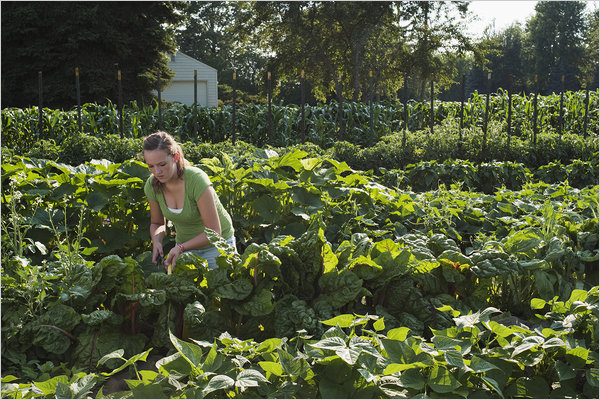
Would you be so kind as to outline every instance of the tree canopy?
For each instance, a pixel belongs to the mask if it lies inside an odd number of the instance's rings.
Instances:
[[[104,102],[108,99],[117,102],[117,70],[121,69],[123,97],[125,101],[149,96],[151,90],[156,88],[156,77],[159,70],[165,79],[172,75],[167,67],[168,62],[167,53],[175,51],[174,29],[182,19],[177,11],[183,10],[183,3],[166,2],[13,2],[1,3],[2,106],[26,106],[38,104],[38,70],[43,72],[44,105],[55,107],[71,107],[76,104],[75,67],[79,67],[82,102]]]
[[[237,89],[248,95],[238,96],[249,101],[259,100],[256,95],[265,97],[267,72],[271,72],[275,99],[286,102],[297,102],[301,71],[306,75],[307,99],[365,101],[373,89],[376,98],[397,99],[400,89],[408,88],[408,97],[422,99],[429,93],[429,80],[434,76],[436,93],[440,98],[457,100],[462,75],[467,75],[467,91],[487,92],[487,74],[492,71],[492,90],[508,87],[511,78],[514,91],[530,91],[535,87],[543,93],[561,90],[561,77],[565,75],[565,90],[598,86],[598,12],[586,12],[586,3],[581,1],[538,2],[533,16],[524,24],[515,24],[499,32],[489,28],[482,37],[471,37],[465,29],[470,18],[469,1],[396,1],[384,2],[314,1],[86,2],[64,2],[2,2],[2,106],[25,106],[38,104],[37,71],[43,71],[44,105],[55,107],[72,107],[76,102],[74,68],[80,70],[82,102],[101,102],[117,100],[117,69],[121,69],[124,101],[149,99],[156,86],[156,73],[161,72],[164,88],[170,76],[167,54],[179,50],[217,69],[222,99],[230,97],[233,74],[237,75]],[[540,81],[534,86],[535,74]]]
[[[244,18],[238,19],[239,32],[245,32],[244,39],[250,43],[257,43],[270,55],[269,68],[282,80],[298,80],[302,70],[309,76],[316,97],[322,101],[334,91],[338,99],[364,100],[369,89],[371,73],[375,74],[378,90],[392,99],[403,84],[403,73],[410,73],[422,80],[435,70],[441,82],[448,81],[450,71],[440,68],[441,60],[448,51],[459,52],[473,48],[457,17],[467,12],[466,2],[330,2],[319,2],[253,2],[248,6]]]

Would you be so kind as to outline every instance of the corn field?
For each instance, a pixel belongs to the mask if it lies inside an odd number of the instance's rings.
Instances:
[[[182,141],[219,142],[235,138],[259,145],[284,146],[302,142],[302,114],[300,105],[271,105],[271,125],[269,130],[268,105],[249,105],[235,109],[235,131],[233,127],[233,109],[230,105],[217,108],[198,108],[195,116],[193,106],[177,104],[161,107],[161,117],[156,100],[152,105],[142,107],[134,102],[123,108],[123,136],[133,138],[142,137],[159,129],[159,120],[162,116],[162,129],[174,134]],[[431,122],[431,107],[429,102],[408,101],[405,112],[403,103],[373,103],[373,116],[369,103],[343,103],[344,138],[339,138],[338,104],[334,102],[304,107],[304,139],[327,148],[340,139],[366,146],[374,144],[381,137],[407,128],[411,132],[427,129]],[[42,108],[43,128],[40,133],[38,107],[25,108],[7,108],[2,110],[2,146],[26,152],[39,139],[49,139],[58,143],[79,130],[78,109],[64,110]],[[561,111],[561,95],[537,96],[537,130],[560,134],[564,133],[598,135],[598,91],[589,92],[589,101],[585,91],[565,92]],[[86,134],[99,137],[120,133],[120,119],[118,106],[110,103],[102,105],[92,103],[84,104],[81,109],[81,130]],[[511,135],[522,138],[531,137],[534,127],[534,95],[512,95]],[[475,93],[464,103],[463,126],[465,130],[475,127],[483,127],[486,110],[486,95]],[[490,96],[487,121],[501,122],[506,131],[508,125],[509,97],[508,92],[500,90]],[[460,119],[461,103],[434,101],[434,125],[438,125],[447,119]]]

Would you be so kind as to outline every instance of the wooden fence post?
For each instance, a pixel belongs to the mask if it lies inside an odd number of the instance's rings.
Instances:
[[[268,143],[272,145],[272,92],[271,73],[269,70],[267,73],[268,95]]]
[[[345,126],[343,116],[343,106],[342,77],[340,72],[338,75],[338,79],[335,83],[336,87],[336,92],[340,93],[338,104],[338,121],[339,127],[338,134],[338,138],[345,138]]]
[[[403,135],[403,139],[402,146],[405,147],[406,143],[406,139],[408,127],[408,110],[407,106],[408,94],[408,87],[407,83],[408,73],[404,72],[404,83],[403,81],[404,88],[404,107],[403,111],[404,117],[403,125],[404,123]]]
[[[305,137],[305,75],[304,70],[301,70],[301,139],[302,143],[304,143],[306,138]]]
[[[433,136],[434,130],[434,120],[435,116],[434,103],[434,75],[432,72],[430,79],[430,92],[431,96],[430,103],[431,112],[430,131]]]
[[[536,144],[537,140],[537,130],[538,108],[538,75],[536,74],[534,78],[534,101],[533,122],[533,141],[534,145]]]
[[[371,140],[375,141],[374,140],[374,114],[373,93],[373,73],[371,69],[369,72],[369,97],[370,119],[370,132]]]
[[[485,152],[486,148],[486,143],[487,129],[488,123],[489,107],[489,103],[491,88],[491,72],[488,73],[487,86],[486,103],[485,107],[484,122],[483,132],[482,147],[482,153]]]
[[[459,150],[461,149],[462,145],[463,138],[464,116],[464,112],[465,90],[465,76],[463,73],[462,77],[461,92],[461,99],[460,118],[459,139]]]
[[[38,81],[39,103],[39,113],[38,130],[38,137],[42,138],[43,132],[43,92],[42,75],[42,71],[38,71]]]
[[[194,69],[194,93],[193,114],[193,129],[194,141],[197,145],[198,141],[198,118],[197,113],[198,115],[197,104],[197,69]]]
[[[585,110],[584,118],[583,133],[584,139],[587,135],[587,128],[589,109],[589,105],[590,97],[589,92],[590,80],[589,77],[586,81],[586,89]]]
[[[162,111],[161,96],[161,73],[159,70],[157,77],[157,87],[158,107],[159,120],[158,123],[158,129],[162,131],[163,129]]]
[[[233,97],[232,114],[232,144],[235,144],[236,138],[236,89],[236,83],[237,79],[236,72],[235,70],[233,71],[232,80]]]
[[[78,117],[78,128],[81,133],[82,131],[82,124],[81,105],[80,84],[79,72],[79,68],[77,66],[75,69],[76,90]]]
[[[122,140],[124,136],[123,127],[123,108],[122,87],[121,71],[120,68],[117,72],[118,84],[118,103],[119,121],[119,125],[120,137]]]
[[[511,73],[508,78],[508,121],[507,142],[507,149],[510,149],[511,133],[511,129],[512,107],[512,94],[513,76]]]
[[[564,95],[564,87],[565,77],[563,74],[561,77],[561,91],[560,100],[559,121],[559,139],[562,139],[563,129],[563,115]]]

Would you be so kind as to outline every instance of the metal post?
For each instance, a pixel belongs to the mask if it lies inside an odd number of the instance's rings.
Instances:
[[[536,74],[534,78],[534,82],[535,86],[534,91],[534,101],[533,122],[533,142],[535,146],[537,139],[537,130],[538,108],[538,75]]]
[[[75,70],[76,90],[78,117],[78,128],[80,132],[82,132],[82,128],[81,107],[80,85],[79,71],[78,67],[76,67]]]
[[[564,86],[565,81],[565,77],[563,74],[561,77],[561,91],[560,100],[559,121],[559,139],[562,138],[563,128],[563,112],[564,96],[565,84]]]
[[[159,70],[157,78],[157,84],[158,104],[158,110],[159,118],[158,129],[161,130],[163,129],[162,113],[161,96],[161,73]]]
[[[306,138],[305,135],[305,101],[305,77],[304,70],[302,70],[301,73],[301,137],[302,143],[304,143]]]
[[[408,73],[404,73],[404,107],[403,111],[404,117],[403,125],[404,123],[403,136],[403,144],[402,142],[403,148],[406,144],[406,135],[408,127],[408,110],[407,106],[408,94],[408,88],[407,81]]]
[[[124,137],[123,126],[123,108],[122,87],[121,71],[120,68],[117,72],[118,78],[118,103],[119,121],[119,125],[120,137],[122,138]]]
[[[236,82],[237,80],[236,71],[233,71],[232,82],[233,95],[232,116],[232,143],[235,144],[236,138],[236,106]]]
[[[374,142],[374,115],[373,94],[373,73],[371,69],[369,72],[369,96],[370,118],[370,132],[371,138]]]
[[[39,103],[39,112],[38,133],[38,137],[41,137],[43,134],[43,92],[42,75],[42,71],[38,71],[38,81]]]
[[[344,138],[345,134],[345,129],[343,117],[343,96],[342,77],[340,72],[338,75],[338,80],[336,83],[338,93],[340,94],[338,104],[338,123],[339,125],[338,138]]]
[[[271,88],[272,90],[271,81],[271,73],[270,70],[267,74],[268,94],[268,143],[272,145],[272,131],[271,133],[272,127],[272,97]]]
[[[464,111],[465,89],[465,76],[463,73],[462,78],[461,100],[460,117],[459,139],[459,150],[462,145],[463,136],[464,116]]]
[[[194,142],[198,144],[198,128],[197,113],[198,115],[197,106],[197,71],[198,70],[194,69],[194,94],[193,115],[193,126]]]
[[[491,89],[491,73],[488,73],[487,86],[486,104],[485,109],[484,121],[483,134],[482,147],[482,151],[485,151],[486,145],[487,128],[489,111],[489,101]]]
[[[510,148],[511,130],[512,107],[512,94],[513,76],[511,73],[508,78],[508,121],[507,142],[507,147]]]
[[[584,117],[583,134],[584,139],[587,135],[587,128],[589,109],[589,103],[590,99],[589,92],[590,81],[589,78],[586,82],[586,87],[585,112]]]
[[[434,119],[435,115],[434,104],[434,75],[432,72],[430,80],[430,91],[431,97],[430,101],[431,105],[430,104],[431,112],[430,131],[432,135],[434,132]]]

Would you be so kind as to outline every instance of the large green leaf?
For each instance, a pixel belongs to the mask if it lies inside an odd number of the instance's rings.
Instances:
[[[453,374],[444,367],[435,365],[432,369],[429,377],[427,383],[435,392],[440,393],[450,393],[454,391],[462,385],[460,383]]]
[[[240,388],[257,387],[262,383],[269,382],[260,372],[254,369],[243,369],[237,376],[235,382],[235,386]]]
[[[181,355],[190,365],[193,369],[199,366],[202,362],[202,358],[203,352],[201,347],[193,343],[187,342],[182,340],[178,338],[169,330],[169,335],[171,342],[175,348]]]

